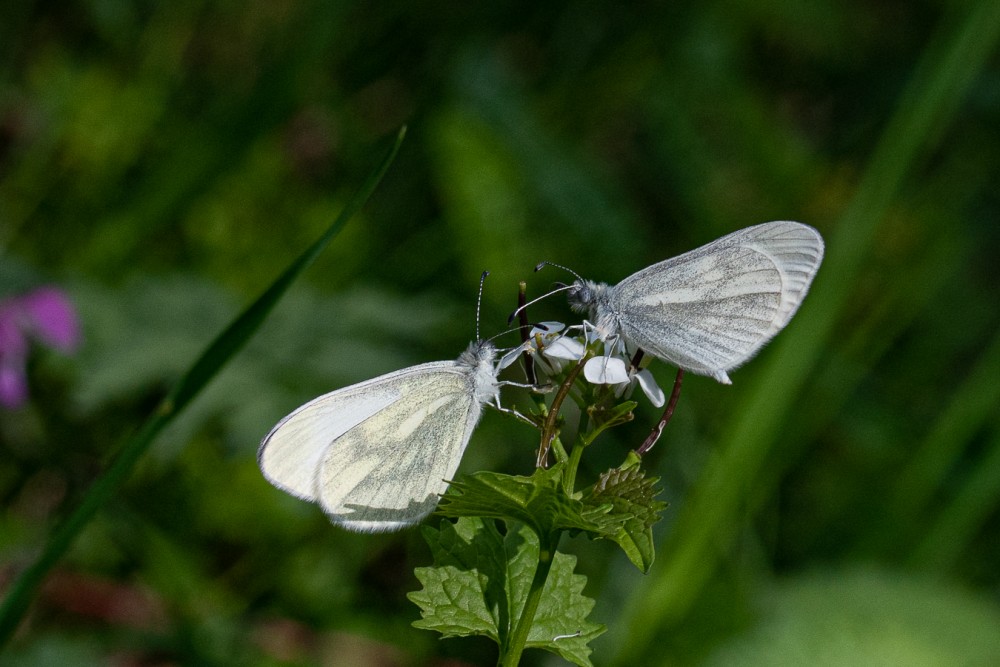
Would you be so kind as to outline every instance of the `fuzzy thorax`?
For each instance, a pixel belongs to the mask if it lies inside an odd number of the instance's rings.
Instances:
[[[495,346],[489,341],[472,342],[467,349],[461,354],[458,360],[459,366],[469,369],[474,383],[475,397],[479,403],[486,403],[493,399],[498,390],[497,373],[494,367],[496,352]]]

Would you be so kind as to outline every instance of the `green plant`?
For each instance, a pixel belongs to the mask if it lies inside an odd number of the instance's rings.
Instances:
[[[607,357],[594,359],[603,343],[591,343],[586,350],[577,342],[582,357],[570,364],[546,356],[545,332],[534,329],[528,342],[529,377],[542,366],[552,397],[547,403],[539,394],[531,417],[540,431],[536,471],[528,477],[487,472],[473,473],[453,483],[438,508],[438,514],[458,520],[424,527],[423,534],[434,556],[434,565],[415,571],[424,588],[408,597],[421,608],[422,619],[414,626],[439,632],[445,637],[485,635],[499,644],[499,665],[518,665],[524,648],[542,648],[578,665],[590,665],[588,643],[606,630],[587,618],[595,602],[581,593],[587,578],[573,573],[577,558],[559,551],[560,540],[567,534],[615,541],[639,570],[647,572],[655,555],[651,528],[666,504],[655,499],[657,479],[647,477],[637,453],[631,451],[620,466],[611,468],[582,489],[577,477],[581,457],[603,431],[631,420],[636,403],[621,395],[624,388],[635,383],[630,379],[618,385],[587,381],[581,371],[589,360],[606,363]],[[572,447],[564,446],[563,432],[573,434]],[[569,410],[562,410],[566,399],[571,398]],[[548,467],[551,451],[556,462]]]

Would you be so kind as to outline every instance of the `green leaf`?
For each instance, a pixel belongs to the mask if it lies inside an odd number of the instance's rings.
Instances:
[[[563,483],[563,463],[559,463],[548,469],[537,469],[531,477],[506,475],[492,472],[478,472],[453,482],[438,507],[438,514],[450,517],[482,517],[517,521],[531,527],[537,534],[546,538],[561,530],[579,530],[610,538],[618,529],[603,517],[613,506],[609,504],[591,503],[587,505],[569,496]]]
[[[540,648],[557,654],[566,660],[577,665],[590,667],[589,656],[592,650],[589,646],[590,641],[604,633],[606,629],[605,625],[592,623],[587,619],[595,604],[594,600],[581,594],[587,580],[583,575],[573,574],[577,560],[575,556],[557,552],[554,556],[554,562],[543,590],[543,594],[526,644],[527,648]]]
[[[654,499],[660,490],[656,488],[657,478],[646,479],[638,456],[631,451],[622,466],[604,472],[583,499],[584,506],[605,507],[610,505],[612,509],[606,516],[606,520],[619,522],[616,532],[608,537],[620,546],[633,564],[643,572],[648,572],[655,556],[651,526],[660,519],[660,513],[668,504]]]
[[[496,642],[509,631],[510,623],[506,588],[507,566],[503,540],[494,523],[470,518],[456,522],[442,521],[440,530],[424,525],[422,533],[432,552],[435,568],[416,568],[416,575],[425,587],[423,592],[409,594],[409,599],[425,610],[424,621],[414,622],[415,627],[439,631],[446,637],[479,634],[491,637]],[[432,592],[437,593],[433,598],[428,597]]]
[[[405,127],[398,134],[387,153],[323,235],[307,249],[249,306],[214,339],[137,431],[126,440],[108,469],[89,489],[76,509],[50,536],[41,554],[11,585],[0,609],[0,647],[11,638],[30,601],[50,570],[61,558],[81,531],[117,491],[159,432],[174,419],[183,408],[189,404],[256,332],[263,321],[297,277],[309,266],[368,199],[395,157],[405,133]]]
[[[489,637],[502,646],[507,642],[513,626],[525,604],[539,559],[539,538],[531,527],[511,521],[506,535],[500,535],[494,522],[464,516],[456,522],[442,521],[439,529],[425,527],[422,532],[434,555],[434,567],[416,568],[415,573],[423,588],[407,597],[421,608],[421,620],[412,623],[415,627],[439,632],[445,637],[480,635]],[[590,667],[588,642],[605,631],[604,626],[588,622],[587,617],[596,603],[582,594],[587,578],[573,573],[577,558],[556,552],[542,595],[526,646],[550,651],[577,665]]]

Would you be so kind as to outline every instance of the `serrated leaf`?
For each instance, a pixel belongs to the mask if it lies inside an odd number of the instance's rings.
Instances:
[[[604,633],[607,629],[604,625],[591,623],[587,619],[595,604],[594,600],[581,594],[586,583],[586,576],[573,574],[577,558],[557,551],[543,591],[543,596],[525,646],[532,648],[540,648],[557,654],[566,660],[577,665],[590,667],[590,641]]]
[[[434,555],[435,567],[417,568],[415,572],[424,588],[407,596],[421,608],[421,620],[412,623],[415,627],[436,631],[447,637],[478,635],[488,636],[503,647],[524,607],[539,559],[539,538],[531,527],[511,522],[507,534],[501,536],[492,521],[463,517],[456,522],[442,521],[440,529],[425,527],[423,533]],[[577,665],[590,667],[588,642],[605,631],[605,627],[586,620],[595,602],[581,594],[587,578],[573,573],[577,558],[556,552],[526,646],[550,651]]]
[[[651,527],[661,518],[659,513],[668,505],[655,499],[660,490],[656,488],[657,478],[647,479],[636,455],[632,452],[621,467],[609,470],[600,476],[597,482],[583,499],[583,504],[604,507],[611,504],[612,509],[604,516],[607,521],[618,521],[618,527],[614,534],[606,537],[619,545],[633,564],[644,573],[651,567],[655,554]]]
[[[570,497],[563,484],[563,464],[557,464],[548,469],[539,469],[530,477],[508,475],[490,472],[480,472],[465,476],[452,484],[439,505],[437,513],[451,517],[484,517],[515,521],[528,525],[540,535],[547,537],[561,530],[577,530],[589,532],[600,537],[611,537],[617,530],[616,525],[609,525],[604,517],[612,508],[611,504],[591,503],[586,505],[579,500]]]
[[[452,554],[468,553],[467,547],[471,547],[475,556],[475,560],[466,557],[462,563],[465,569],[474,569],[480,573],[479,582],[485,605],[494,619],[494,623],[498,629],[498,636],[502,636],[510,624],[509,612],[506,602],[507,563],[503,537],[498,531],[495,523],[491,521],[481,521],[477,523],[467,521],[456,524],[449,522],[442,522],[442,537],[452,537],[455,543],[451,546]]]
[[[427,525],[422,529],[423,537],[432,550],[434,567],[415,568],[415,574],[424,587],[421,591],[408,594],[408,598],[420,607],[422,620],[414,622],[415,627],[437,631],[446,637],[484,635],[499,643],[509,629],[509,607],[507,603],[507,566],[503,540],[494,523],[468,518],[456,522],[442,521],[440,530]]]

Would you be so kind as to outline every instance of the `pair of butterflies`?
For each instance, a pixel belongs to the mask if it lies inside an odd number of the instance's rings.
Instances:
[[[456,470],[485,403],[500,400],[494,345],[486,340],[471,344],[458,359],[417,365],[320,396],[283,418],[262,441],[257,460],[265,477],[276,487],[305,500],[319,503],[333,523],[356,532],[390,531],[413,525],[433,511]],[[589,315],[592,327],[603,341],[618,336],[632,349],[640,349],[682,369],[730,384],[728,373],[748,360],[788,323],[805,296],[822,259],[824,243],[816,229],[797,222],[777,221],[746,228],[679,256],[648,267],[613,286],[580,279],[566,287],[571,308]]]

